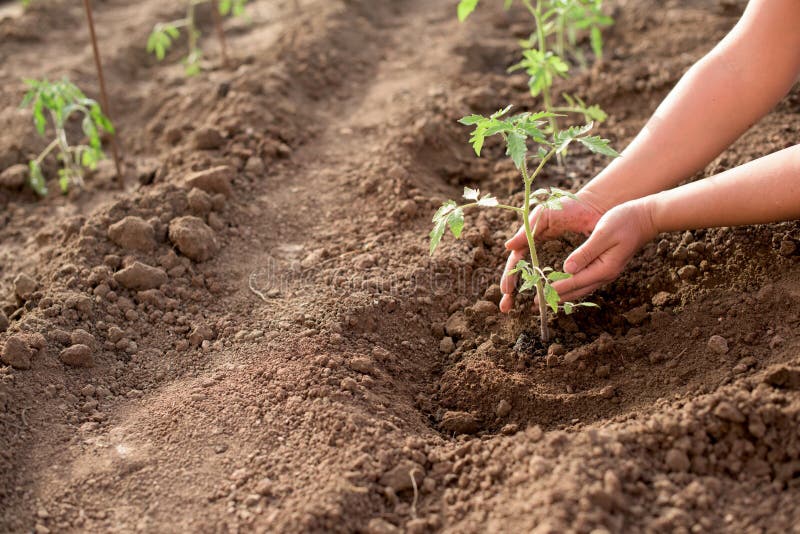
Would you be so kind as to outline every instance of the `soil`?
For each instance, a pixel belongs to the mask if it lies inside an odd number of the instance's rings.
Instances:
[[[144,52],[145,38],[154,23],[180,16],[180,8],[163,1],[96,1],[96,22],[124,158],[125,189],[118,188],[110,161],[87,178],[85,188],[42,199],[10,182],[0,189],[0,532],[76,532],[790,532],[800,521],[800,336],[799,227],[793,223],[666,234],[644,248],[620,278],[594,296],[600,307],[550,321],[556,342],[537,346],[535,311],[525,298],[508,317],[496,312],[504,241],[518,223],[507,214],[470,214],[464,240],[447,239],[431,259],[426,251],[430,217],[440,203],[468,184],[518,202],[521,184],[496,144],[477,160],[457,119],[466,113],[494,111],[511,102],[534,108],[523,77],[505,74],[530,26],[524,13],[483,6],[466,25],[457,24],[452,2],[350,0],[252,3],[249,20],[226,23],[233,65],[223,69],[214,39],[203,38],[205,72],[184,78],[178,49],[161,64]],[[643,0],[617,0],[609,5],[618,22],[606,32],[606,59],[558,87],[600,104],[611,115],[601,133],[623,148],[682,74],[735,24],[745,2],[672,0],[657,8]],[[24,91],[21,77],[68,77],[96,97],[94,71],[79,3],[57,0],[0,6],[0,171],[24,162],[45,145],[18,104]],[[800,129],[800,90],[796,90],[697,177],[709,175],[795,143]],[[566,167],[547,170],[543,183],[577,189],[603,166],[605,160],[575,151]],[[556,265],[580,240],[570,237],[543,246],[545,259]],[[201,28],[210,37],[211,16],[201,11]]]

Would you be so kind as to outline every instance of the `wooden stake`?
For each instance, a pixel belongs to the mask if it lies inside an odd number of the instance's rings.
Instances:
[[[229,62],[227,52],[227,47],[221,17],[219,10],[219,0],[214,0],[212,3],[212,8],[215,28],[220,45],[223,63],[224,67],[229,68]]]
[[[101,104],[106,115],[111,119],[112,117],[106,89],[102,66],[96,36],[90,0],[83,0],[93,51],[94,58],[100,90]],[[120,185],[124,188],[124,179],[121,168],[117,139],[117,132],[111,135],[111,140],[112,152],[115,164],[117,179]]]

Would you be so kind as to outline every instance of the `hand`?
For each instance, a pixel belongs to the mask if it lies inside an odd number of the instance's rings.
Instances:
[[[588,202],[582,197],[580,202],[567,198],[562,201],[563,210],[543,210],[539,205],[530,215],[531,226],[536,225],[534,238],[538,241],[557,238],[567,232],[579,233],[589,235],[603,214],[603,210]],[[502,312],[507,313],[513,307],[513,296],[517,281],[517,275],[512,275],[508,273],[515,268],[517,263],[528,255],[529,249],[523,226],[517,232],[505,245],[511,252],[507,261],[501,281],[501,289],[503,296],[499,306]]]
[[[574,300],[590,293],[616,278],[639,249],[658,234],[651,215],[651,200],[647,198],[630,201],[619,205],[607,212],[600,218],[589,238],[579,247],[568,256],[564,263],[564,270],[573,275],[571,278],[553,283],[553,287],[558,293],[562,302]]]

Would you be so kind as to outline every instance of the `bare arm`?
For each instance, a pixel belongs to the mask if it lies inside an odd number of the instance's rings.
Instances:
[[[670,188],[699,171],[766,113],[786,94],[796,80],[800,69],[800,0],[751,0],[743,16],[730,33],[710,52],[689,70],[659,107],[644,128],[625,150],[622,157],[616,160],[584,187],[579,196],[602,212],[620,203]]]

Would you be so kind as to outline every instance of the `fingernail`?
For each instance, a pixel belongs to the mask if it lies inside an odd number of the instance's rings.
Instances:
[[[575,274],[577,271],[578,266],[574,260],[567,260],[564,265],[564,271],[570,274]]]

